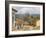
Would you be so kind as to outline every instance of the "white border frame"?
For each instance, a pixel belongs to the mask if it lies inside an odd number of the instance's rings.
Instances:
[[[25,34],[34,34],[39,33],[43,33],[43,6],[41,5],[27,5],[15,4],[9,4],[9,35],[14,35]],[[12,25],[11,27],[12,23],[11,24],[12,20],[11,17],[12,19],[12,9],[11,11],[12,7],[12,6],[16,6],[25,7],[40,7],[40,30],[35,31],[37,30],[27,31],[15,31],[17,32],[13,31],[12,30]]]

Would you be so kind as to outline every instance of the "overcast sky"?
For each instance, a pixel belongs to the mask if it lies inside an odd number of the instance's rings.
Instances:
[[[40,8],[38,7],[14,7],[16,6],[12,7],[18,11],[17,14],[23,14],[27,13],[32,14],[40,14]]]

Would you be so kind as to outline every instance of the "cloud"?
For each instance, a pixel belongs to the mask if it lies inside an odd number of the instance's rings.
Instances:
[[[18,10],[17,14],[23,14],[27,13],[32,14],[40,14],[40,8],[38,7],[17,7],[13,8]]]

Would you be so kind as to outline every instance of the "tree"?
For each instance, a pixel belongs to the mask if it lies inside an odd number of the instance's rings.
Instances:
[[[33,16],[30,17],[33,18]]]

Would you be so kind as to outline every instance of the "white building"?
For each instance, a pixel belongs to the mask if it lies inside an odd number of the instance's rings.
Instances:
[[[36,23],[36,26],[40,26],[40,21],[39,19]]]

